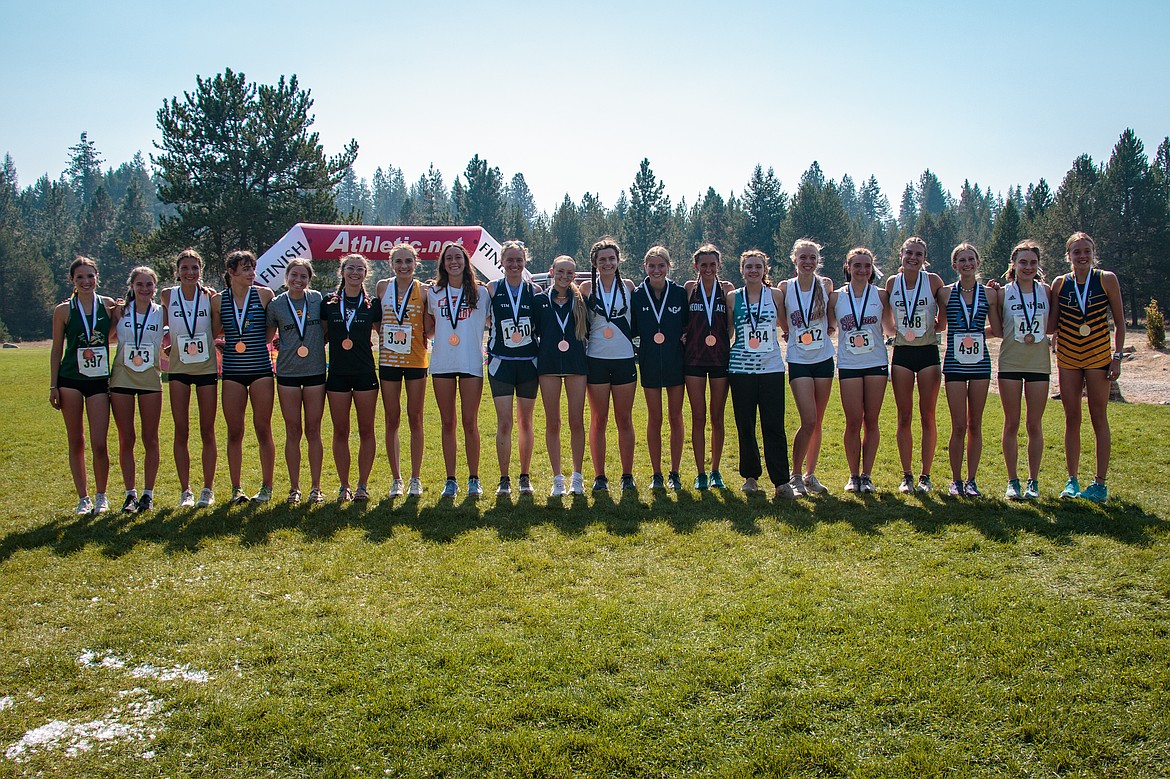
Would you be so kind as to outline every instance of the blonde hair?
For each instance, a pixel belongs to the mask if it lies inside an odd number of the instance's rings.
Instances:
[[[583,343],[588,336],[587,323],[587,312],[583,296],[575,280],[576,262],[574,258],[568,255],[560,255],[554,259],[550,267],[550,277],[559,263],[570,263],[574,270],[574,279],[570,281],[569,290],[572,301],[572,312],[574,320],[574,333],[577,340]]]
[[[130,306],[134,299],[134,291],[133,286],[136,279],[139,275],[146,275],[153,279],[157,286],[158,283],[158,276],[155,270],[148,266],[138,266],[130,271],[126,282],[128,288],[125,298]]]
[[[1012,282],[1016,280],[1016,273],[1015,264],[1018,254],[1023,251],[1031,251],[1035,253],[1037,258],[1037,269],[1036,278],[1044,282],[1045,276],[1043,268],[1040,263],[1042,258],[1042,252],[1039,243],[1031,239],[1025,239],[1016,244],[1013,248],[1010,255],[1008,267],[1002,277]]]
[[[740,255],[740,264],[741,276],[744,262],[749,259],[757,258],[763,261],[764,267],[764,273],[762,281],[763,285],[770,287],[771,283],[768,277],[768,271],[770,267],[771,259],[766,253],[758,249],[751,249],[744,252]]]
[[[789,259],[795,264],[797,253],[802,248],[813,248],[816,252],[818,259],[817,267],[814,271],[813,305],[810,311],[810,317],[815,320],[824,316],[827,305],[823,285],[822,276],[815,271],[823,268],[823,260],[820,254],[824,247],[808,237],[795,240]],[[805,327],[811,326],[809,322],[804,322]]]
[[[1094,267],[1098,264],[1096,241],[1087,233],[1083,231],[1076,231],[1066,240],[1065,251],[1066,259],[1069,259],[1068,253],[1071,249],[1072,245],[1079,241],[1084,240],[1089,242],[1092,248],[1094,259]]]
[[[672,264],[672,259],[668,250],[666,247],[660,245],[656,245],[649,248],[644,256],[643,263],[652,257],[659,257],[665,260],[669,265]]]

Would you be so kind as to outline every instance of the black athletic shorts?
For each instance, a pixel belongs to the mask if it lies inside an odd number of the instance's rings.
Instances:
[[[863,378],[869,376],[879,376],[888,377],[889,373],[889,366],[884,364],[867,368],[838,368],[838,379],[842,380],[858,378]]]
[[[588,367],[587,384],[599,384],[622,385],[636,382],[637,378],[636,359],[632,357],[615,359],[587,357]]]
[[[489,362],[489,385],[492,397],[502,397],[515,395],[520,398],[536,399],[539,387],[539,380],[536,365],[532,360],[502,360],[498,358],[491,358]]]
[[[834,371],[834,359],[831,357],[816,363],[806,363],[788,362],[788,373],[789,383],[797,379],[805,378],[822,379],[832,379]]]
[[[357,374],[342,374],[330,373],[326,382],[326,391],[331,392],[341,392],[345,393],[352,392],[375,391],[379,388],[379,382],[377,374],[373,372]]]
[[[78,391],[82,394],[85,399],[95,395],[108,393],[109,389],[109,378],[83,379],[73,379],[61,376],[58,376],[58,389],[66,388]]]
[[[1037,372],[1008,372],[1000,371],[997,375],[999,380],[1012,380],[1021,381],[1026,383],[1035,382],[1040,382],[1049,383],[1051,379],[1051,375],[1047,373]]]
[[[892,365],[896,367],[902,367],[916,373],[928,368],[942,365],[937,344],[930,344],[922,346],[896,345],[893,350]]]
[[[326,384],[327,378],[325,373],[307,376],[282,376],[278,375],[276,378],[278,386],[301,388],[302,389],[310,387],[320,386]]]
[[[171,373],[167,375],[168,381],[196,387],[213,386],[217,383],[219,378],[216,373],[197,374],[177,373]]]
[[[267,378],[273,378],[273,372],[267,372],[247,374],[231,375],[226,374],[222,377],[224,381],[232,381],[241,384],[245,387],[249,387],[255,381]]]
[[[429,370],[424,367],[420,368],[381,366],[379,369],[379,377],[380,381],[395,382],[410,381],[420,379],[425,379]]]
[[[685,376],[690,376],[707,378],[712,379],[724,379],[729,377],[729,371],[728,366],[707,366],[685,365],[684,370]]]

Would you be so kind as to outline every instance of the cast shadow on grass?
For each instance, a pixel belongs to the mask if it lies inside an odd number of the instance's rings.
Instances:
[[[822,525],[846,523],[858,534],[879,534],[886,525],[905,522],[921,534],[940,534],[949,527],[966,526],[997,542],[1010,542],[1019,535],[1035,535],[1060,543],[1071,543],[1076,535],[1097,535],[1134,545],[1148,545],[1153,532],[1170,528],[1170,522],[1130,502],[1114,500],[1103,507],[1081,501],[1047,500],[1010,504],[997,500],[954,500],[937,495],[909,496],[883,492],[873,496],[827,495],[796,501],[774,500],[767,494],[748,496],[732,490],[670,493],[642,489],[638,492],[608,492],[551,499],[542,496],[460,497],[422,504],[417,498],[380,499],[364,503],[327,503],[321,506],[272,504],[221,505],[209,510],[163,508],[145,516],[112,512],[98,516],[56,517],[30,529],[12,532],[0,540],[0,562],[23,550],[48,549],[65,557],[93,544],[110,558],[123,556],[140,543],[160,544],[173,553],[196,551],[205,542],[231,538],[246,546],[264,545],[281,532],[296,532],[311,540],[327,540],[346,530],[362,531],[371,542],[382,542],[405,529],[433,543],[448,543],[469,532],[487,530],[504,540],[524,540],[539,526],[549,526],[566,535],[583,535],[590,527],[621,536],[637,534],[646,522],[665,522],[677,533],[691,533],[710,523],[729,523],[732,531],[746,535],[759,534],[764,523],[775,522],[805,533]]]

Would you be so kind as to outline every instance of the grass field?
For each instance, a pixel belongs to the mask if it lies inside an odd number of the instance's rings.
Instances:
[[[282,504],[179,511],[164,409],[160,509],[148,516],[75,518],[62,424],[47,402],[47,350],[0,351],[0,444],[5,488],[0,509],[0,776],[232,777],[451,776],[1165,776],[1170,768],[1170,494],[1166,482],[1170,407],[1113,406],[1114,453],[1108,505],[1057,502],[1063,462],[1059,403],[1049,405],[1043,489],[1048,498],[1029,505],[898,496],[891,396],[873,499],[845,496],[839,401],[831,402],[820,474],[834,494],[792,504],[725,493],[651,495],[644,451],[639,446],[639,493],[550,504],[543,443],[536,448],[537,499],[437,502],[442,472],[435,411],[430,406],[423,500],[289,509]],[[987,493],[1002,493],[998,401],[989,401],[982,485]],[[490,403],[483,406],[484,478],[490,489],[495,476]],[[384,496],[390,478],[381,452],[371,488]],[[731,413],[724,473],[737,485]],[[251,490],[258,486],[254,447],[245,448]],[[935,483],[945,484],[945,449],[940,446]],[[229,494],[223,455],[217,494]],[[276,497],[288,489],[279,457]],[[111,493],[118,505],[120,477],[114,466]],[[327,455],[325,486],[336,493]]]

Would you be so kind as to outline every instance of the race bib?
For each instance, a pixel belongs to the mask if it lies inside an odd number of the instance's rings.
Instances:
[[[898,333],[908,340],[912,341],[925,335],[927,327],[927,323],[926,318],[923,314],[916,312],[913,317],[902,315],[898,317]],[[908,335],[914,336],[910,338],[905,337]]]
[[[775,327],[763,327],[754,329],[750,327],[746,327],[746,340],[745,338],[746,351],[750,354],[766,354],[774,351],[776,344],[776,331]]]
[[[1046,326],[1042,316],[1039,316],[1033,320],[1030,326],[1028,322],[1021,318],[1017,320],[1014,330],[1014,340],[1021,343],[1035,343],[1040,342],[1043,337]]]
[[[124,362],[127,367],[137,372],[143,372],[152,368],[154,364],[154,352],[151,346],[145,345],[136,348],[131,345],[127,344],[122,351]]]
[[[984,333],[979,332],[952,334],[953,352],[956,360],[959,364],[966,365],[978,364],[984,355],[985,346]]]
[[[803,350],[808,351],[815,351],[823,349],[825,332],[823,328],[819,327],[812,327],[798,334],[794,333],[794,341],[797,346]]]
[[[77,361],[79,373],[87,378],[104,378],[109,376],[109,366],[107,358],[108,354],[107,347],[90,347],[79,349],[77,353]]]
[[[870,330],[853,330],[845,333],[844,342],[845,348],[850,354],[859,355],[867,354],[873,351],[876,346],[874,335]]]
[[[523,347],[532,343],[533,328],[529,317],[521,317],[517,320],[505,319],[501,320],[501,330],[505,344],[515,348]]]
[[[192,337],[180,334],[175,337],[175,344],[172,348],[172,356],[175,348],[178,350],[179,361],[184,364],[197,364],[207,361],[211,356],[211,347],[210,340],[207,334],[202,333]]]
[[[383,322],[382,335],[382,344],[389,351],[396,354],[409,354],[411,350],[412,324],[399,324],[391,321]]]

